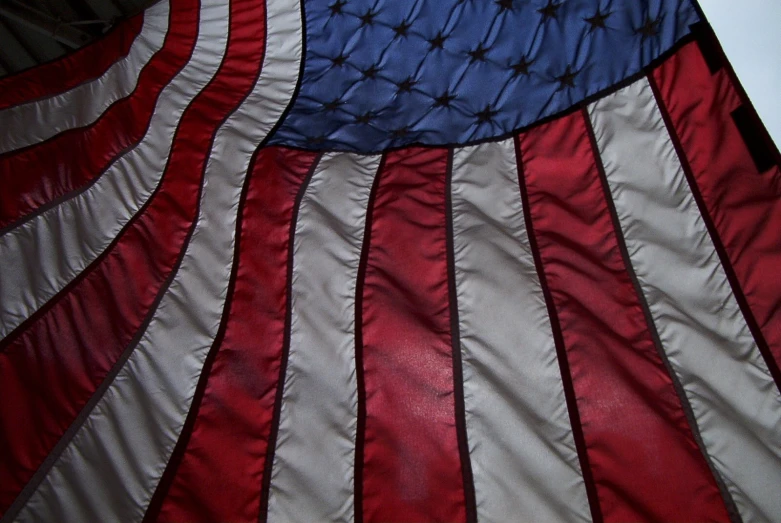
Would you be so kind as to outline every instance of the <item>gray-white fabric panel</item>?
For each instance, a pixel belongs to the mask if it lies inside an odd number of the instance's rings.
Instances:
[[[0,120],[3,130],[0,134],[0,154],[5,153],[41,142],[67,130],[90,125],[98,119],[112,103],[129,95],[136,88],[139,73],[157,51],[162,48],[168,30],[170,9],[169,1],[162,1],[149,8],[144,14],[143,27],[131,46],[127,55],[113,64],[101,77],[85,83],[55,96],[19,105],[0,111]]]
[[[698,209],[647,80],[643,79],[591,105],[589,110],[612,196],[626,241],[628,252],[669,360],[685,391],[711,461],[728,488],[744,521],[781,521],[781,396],[745,322]]]
[[[380,156],[364,156],[336,153],[323,156],[301,202],[295,232],[293,253],[292,312],[289,354],[269,497],[269,522],[352,521],[354,517],[353,485],[358,404],[358,395],[355,371],[355,293],[369,193],[380,162]]]
[[[206,356],[213,343],[222,317],[233,260],[240,195],[252,155],[279,119],[290,101],[296,85],[302,49],[301,10],[297,0],[268,0],[266,14],[268,22],[267,45],[261,76],[250,95],[218,131],[207,165],[198,221],[180,268],[140,341],[125,365],[19,514],[19,521],[113,521],[121,513],[124,521],[140,521],[174,448],[187,415]],[[227,20],[225,11],[210,5],[204,15],[211,25],[217,12]]]
[[[170,154],[174,134],[185,109],[216,73],[226,50],[229,21],[228,4],[219,0],[202,0],[198,36],[190,61],[164,89],[159,98],[147,133],[136,146],[118,159],[85,191],[47,210],[0,237],[0,258],[4,262],[0,267],[0,339],[4,337],[54,296],[106,249],[123,227],[147,201],[161,180]]]
[[[546,306],[525,227],[513,139],[455,150],[452,177],[452,206],[457,300],[458,304],[467,434],[475,486],[478,520],[488,522],[525,521],[590,521],[591,515],[567,408],[557,356]]]
[[[325,155],[315,171],[300,205],[294,240],[291,306],[292,310],[289,357],[285,380],[277,443],[272,472],[268,514],[270,522],[354,521],[354,477],[357,418],[357,389],[355,359],[355,306],[357,278],[367,209],[372,183],[380,163],[380,156],[360,156],[337,153]]]

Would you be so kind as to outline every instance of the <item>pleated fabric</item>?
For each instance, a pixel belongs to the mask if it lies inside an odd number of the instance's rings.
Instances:
[[[445,21],[430,5],[308,0],[173,0],[160,2],[75,54],[0,82],[0,521],[229,521],[290,522],[781,521],[781,279],[781,160],[694,3],[687,0],[600,5],[584,0],[521,5],[513,1],[454,7]],[[616,51],[613,62],[558,70],[560,57],[540,56],[558,33],[568,53],[573,34],[595,48],[638,41],[638,52]],[[409,58],[420,71],[397,83],[394,50],[418,45],[448,88],[421,108],[433,72]],[[477,70],[496,103],[473,108],[461,93],[475,92]],[[507,33],[517,16],[533,16],[540,38]],[[525,36],[538,43],[517,62],[505,46]],[[375,64],[363,63],[367,34],[384,49]],[[343,35],[355,35],[337,57],[328,54]],[[496,45],[466,49],[475,33]],[[341,96],[326,100],[338,74]],[[420,117],[403,124],[402,106]],[[524,99],[524,81],[540,84]],[[547,101],[528,113],[528,105],[541,96]],[[392,95],[382,112],[371,107]]]

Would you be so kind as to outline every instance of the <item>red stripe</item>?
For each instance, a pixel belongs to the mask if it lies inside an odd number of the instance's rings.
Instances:
[[[362,328],[366,413],[363,473],[363,517],[365,521],[464,521],[466,517],[464,491],[456,432],[447,265],[445,190],[448,151],[443,149],[407,149],[388,154],[380,176],[373,213],[363,297]]]
[[[197,0],[179,0],[172,3],[170,27],[163,46],[150,60],[139,74],[137,86],[131,95],[113,103],[96,122],[86,127],[69,130],[41,143],[0,156],[0,185],[4,188],[0,194],[0,227],[5,227],[51,201],[92,181],[108,168],[118,155],[141,140],[147,129],[159,96],[163,89],[186,64],[194,48],[198,31],[199,9]]]
[[[226,58],[215,78],[198,96],[184,113],[161,185],[148,204],[128,225],[111,246],[67,288],[5,340],[0,358],[0,429],[6,437],[6,443],[0,447],[0,509],[5,510],[65,431],[131,341],[153,306],[165,280],[177,263],[196,216],[202,176],[215,131],[252,87],[262,61],[265,29],[265,13],[254,0],[231,1],[231,25]]]
[[[59,94],[103,75],[113,64],[126,56],[143,26],[143,13],[120,23],[105,36],[74,52],[52,62],[0,79],[0,93],[4,93],[0,99],[0,110],[20,104]]]
[[[722,261],[753,334],[777,382],[781,386],[781,282],[778,274],[781,263],[781,168],[777,165],[762,174],[758,172],[748,149],[731,116],[732,111],[742,105],[741,97],[725,67],[712,75],[697,45],[693,43],[686,46],[655,71],[652,77],[672,126],[671,131],[682,149],[682,160],[694,182],[692,188],[703,209],[715,243],[723,255]]]
[[[673,383],[652,337],[638,293],[625,264],[582,114],[578,112],[527,132],[519,137],[531,219],[541,262],[560,324],[590,466],[605,522],[649,520],[658,521],[729,521],[718,486],[694,438]]]
[[[166,521],[257,521],[260,504],[260,491],[279,375],[279,369],[284,341],[287,280],[287,262],[292,219],[297,193],[315,160],[316,154],[272,147],[261,151],[257,156],[243,211],[238,268],[225,336],[216,353],[200,407],[196,406],[197,416],[185,450],[164,500],[159,519]]]

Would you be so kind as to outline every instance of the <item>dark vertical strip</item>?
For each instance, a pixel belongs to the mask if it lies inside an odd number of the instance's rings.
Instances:
[[[753,117],[752,111],[747,105],[741,105],[731,113],[733,121],[736,126],[741,137],[752,158],[759,173],[763,173],[777,165],[776,159],[771,149],[763,139],[764,127],[759,124]]]
[[[596,487],[588,459],[586,445],[578,409],[563,337],[558,316],[542,263],[540,252],[535,235],[524,172],[522,154],[519,137],[515,136],[514,141],[520,192],[522,200],[524,219],[537,273],[546,303],[556,349],[568,411],[572,427],[574,439],[589,502],[593,523],[603,523],[603,517]]]
[[[452,199],[453,147],[448,148],[445,187],[445,212],[448,284],[453,372],[456,433],[461,463],[465,503],[466,521],[472,523],[477,521],[475,489],[470,457],[466,424],[463,375],[457,293],[455,271],[454,239],[453,224]]]
[[[313,163],[310,171],[307,175],[296,196],[293,213],[290,223],[289,237],[288,242],[287,281],[284,340],[277,384],[271,428],[269,435],[260,494],[260,507],[258,517],[258,523],[266,523],[268,516],[268,506],[272,473],[280,420],[285,380],[289,358],[291,339],[292,315],[292,294],[295,232],[302,200],[309,186],[311,180],[322,158],[321,152]]]
[[[776,143],[770,135],[758,114],[748,95],[739,80],[731,64],[723,53],[719,44],[718,48],[724,58],[726,65],[725,69],[730,80],[731,85],[742,102],[747,114],[747,118],[751,123],[754,130],[754,136],[758,139],[762,141],[763,148],[772,159],[775,165],[781,165],[781,154]]]
[[[362,248],[356,281],[355,316],[355,356],[357,391],[357,417],[354,479],[354,523],[363,523],[363,477],[366,419],[367,414],[366,403],[366,389],[364,372],[363,319],[363,300],[365,280],[371,242],[372,219],[377,190],[381,180],[387,155],[383,154],[371,188],[366,214]]]
[[[715,74],[723,68],[725,62],[723,54],[711,27],[706,22],[700,22],[690,26],[691,35],[693,36],[697,44],[701,54],[707,65],[711,75]]]
[[[723,243],[706,204],[687,156],[653,74],[648,74],[647,79],[653,92],[658,107],[681,165],[684,174],[708,233],[718,255],[719,259],[747,325],[777,387],[781,390],[781,370],[749,304],[733,265]]]
[[[705,448],[692,408],[678,377],[673,368],[664,349],[647,301],[638,279],[630,258],[621,226],[612,196],[594,132],[587,109],[583,108],[582,112],[599,178],[613,227],[617,244],[627,273],[631,281],[643,313],[649,334],[670,378],[695,441],[709,468],[722,496],[731,522],[738,523],[742,522],[735,504],[723,480],[714,467],[711,459]]]

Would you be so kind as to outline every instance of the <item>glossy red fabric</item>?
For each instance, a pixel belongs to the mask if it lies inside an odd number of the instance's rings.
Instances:
[[[242,214],[238,270],[230,305],[226,312],[229,316],[225,335],[213,362],[200,406],[195,406],[197,417],[191,434],[182,434],[187,449],[178,464],[172,463],[175,475],[158,517],[160,521],[254,521],[258,519],[261,486],[279,376],[285,329],[289,240],[296,196],[316,157],[315,153],[294,151],[273,147],[261,151],[257,156]]]
[[[143,13],[122,22],[102,38],[59,59],[0,79],[0,92],[4,93],[0,101],[0,110],[20,104],[61,93],[79,85],[99,77],[116,62],[127,56],[133,42],[143,27]]]
[[[445,193],[448,150],[412,148],[389,153],[381,170],[372,217],[363,295],[362,326],[366,413],[363,472],[363,517],[365,521],[441,521],[456,522],[465,520],[464,488],[456,434],[447,263]]]
[[[214,134],[226,114],[238,105],[253,85],[262,61],[264,45],[265,15],[253,0],[231,2],[231,28],[226,59],[214,79],[197,97],[183,115],[167,168],[157,192],[105,252],[67,287],[0,343],[0,430],[6,437],[5,445],[0,445],[0,512],[5,510],[78,414],[137,332],[178,258],[196,214],[203,172]]]
[[[588,457],[604,521],[729,521],[717,484],[692,435],[679,398],[650,333],[644,312],[623,258],[582,112],[578,112],[519,135],[523,166],[532,222],[530,233],[535,235],[546,279],[561,328]]]
[[[697,45],[693,43],[683,48],[654,72],[653,77],[682,148],[700,194],[725,250],[749,307],[769,348],[768,356],[774,360],[776,369],[781,366],[781,279],[779,275],[781,259],[781,168],[777,165],[762,174],[758,172],[748,150],[731,116],[732,112],[743,103],[726,69],[711,73]]]
[[[120,154],[137,143],[145,134],[159,96],[163,89],[187,63],[193,50],[198,32],[199,18],[199,0],[177,0],[172,2],[169,30],[162,46],[140,72],[135,90],[128,96],[114,103],[91,125],[66,131],[38,144],[0,156],[0,184],[4,189],[0,194],[0,227],[5,227],[53,200],[87,184],[104,172]]]

